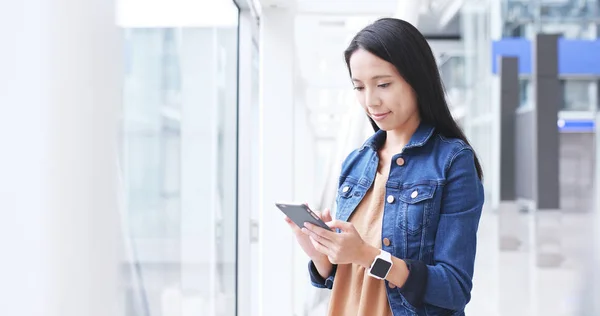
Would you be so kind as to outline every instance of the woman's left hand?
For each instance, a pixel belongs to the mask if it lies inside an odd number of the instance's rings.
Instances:
[[[309,235],[315,249],[327,256],[332,264],[347,264],[351,263],[363,265],[368,265],[371,263],[369,257],[375,257],[377,250],[373,247],[364,242],[360,235],[352,223],[335,220],[326,224],[333,229],[339,228],[341,232],[329,231],[318,226],[307,223],[302,230],[305,234]]]

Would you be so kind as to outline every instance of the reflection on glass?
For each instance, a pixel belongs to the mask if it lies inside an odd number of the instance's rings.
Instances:
[[[590,111],[593,107],[593,103],[592,99],[593,89],[592,90],[593,81],[587,80],[565,80],[563,83],[564,94],[563,92],[564,99],[563,106],[562,110],[575,111]]]
[[[519,107],[526,107],[531,106],[533,105],[532,100],[532,88],[531,83],[529,79],[522,78],[520,79],[519,80],[519,89],[520,87],[519,94],[520,102],[518,106]]]
[[[186,28],[143,28],[127,29],[125,33],[126,51],[125,81],[120,140],[124,187],[127,199],[126,212],[123,216],[127,249],[122,267],[126,312],[127,316],[235,315],[236,297],[236,225],[237,173],[236,166],[237,146],[237,26],[226,27]]]
[[[442,57],[440,61],[440,68],[439,66],[440,73],[448,98],[448,102],[450,106],[463,106],[465,102],[466,81],[465,68],[465,58],[461,54],[456,56]]]

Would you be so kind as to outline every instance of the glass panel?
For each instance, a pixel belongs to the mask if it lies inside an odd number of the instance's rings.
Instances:
[[[441,61],[440,69],[440,73],[448,98],[448,102],[450,106],[464,106],[466,100],[465,97],[466,84],[465,65],[465,60],[464,56],[451,56],[446,59]]]
[[[519,96],[520,100],[519,107],[523,107],[532,106],[533,104],[533,94],[531,82],[529,79],[520,79],[519,82],[520,91],[519,92]]]
[[[237,136],[237,25],[215,27],[153,28],[133,28],[125,30],[126,61],[120,142],[122,147],[120,152],[127,212],[123,215],[124,237],[126,241],[126,257],[122,266],[125,314],[131,316],[236,315],[236,228],[237,168]]]
[[[491,164],[493,163],[492,150],[492,142],[489,140],[492,139],[492,125],[490,121],[481,121],[473,126],[472,136],[469,139],[478,156],[479,161],[483,169],[487,176],[484,175],[484,186],[491,187],[493,178],[491,175]],[[491,199],[493,195],[493,190],[485,190],[486,199]]]
[[[571,213],[587,213],[594,209],[594,151],[589,149],[594,147],[594,134],[590,133],[560,133],[560,199],[562,212]]]
[[[594,105],[593,102],[594,97],[593,96],[594,91],[593,86],[593,81],[585,80],[563,80],[564,97],[564,101],[563,105],[562,110],[579,111],[588,111],[592,109]]]

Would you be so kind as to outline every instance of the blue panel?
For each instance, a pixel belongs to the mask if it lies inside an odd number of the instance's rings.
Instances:
[[[559,39],[559,74],[600,74],[600,40],[590,41],[592,40],[573,40]]]
[[[593,132],[594,130],[595,124],[594,120],[581,119],[577,120],[573,119],[566,120],[558,120],[557,124],[560,132]]]
[[[522,38],[506,38],[499,41],[492,41],[492,70],[493,74],[497,73],[498,56],[518,57],[519,69],[519,74],[531,73],[531,45],[529,40]]]
[[[578,75],[600,75],[600,40],[573,40],[560,38],[558,43],[559,57],[558,66],[559,74]],[[529,74],[532,72],[531,41],[523,38],[506,38],[499,41],[492,42],[492,73],[497,74],[497,56],[513,56],[519,58],[519,74]]]

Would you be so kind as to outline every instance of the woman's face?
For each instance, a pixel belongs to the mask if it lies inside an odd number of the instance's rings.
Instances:
[[[359,49],[351,55],[349,64],[353,82],[358,100],[367,113],[375,122],[380,129],[387,131],[398,130],[420,120],[415,92],[412,88],[400,75],[394,65],[386,61],[363,49]]]

